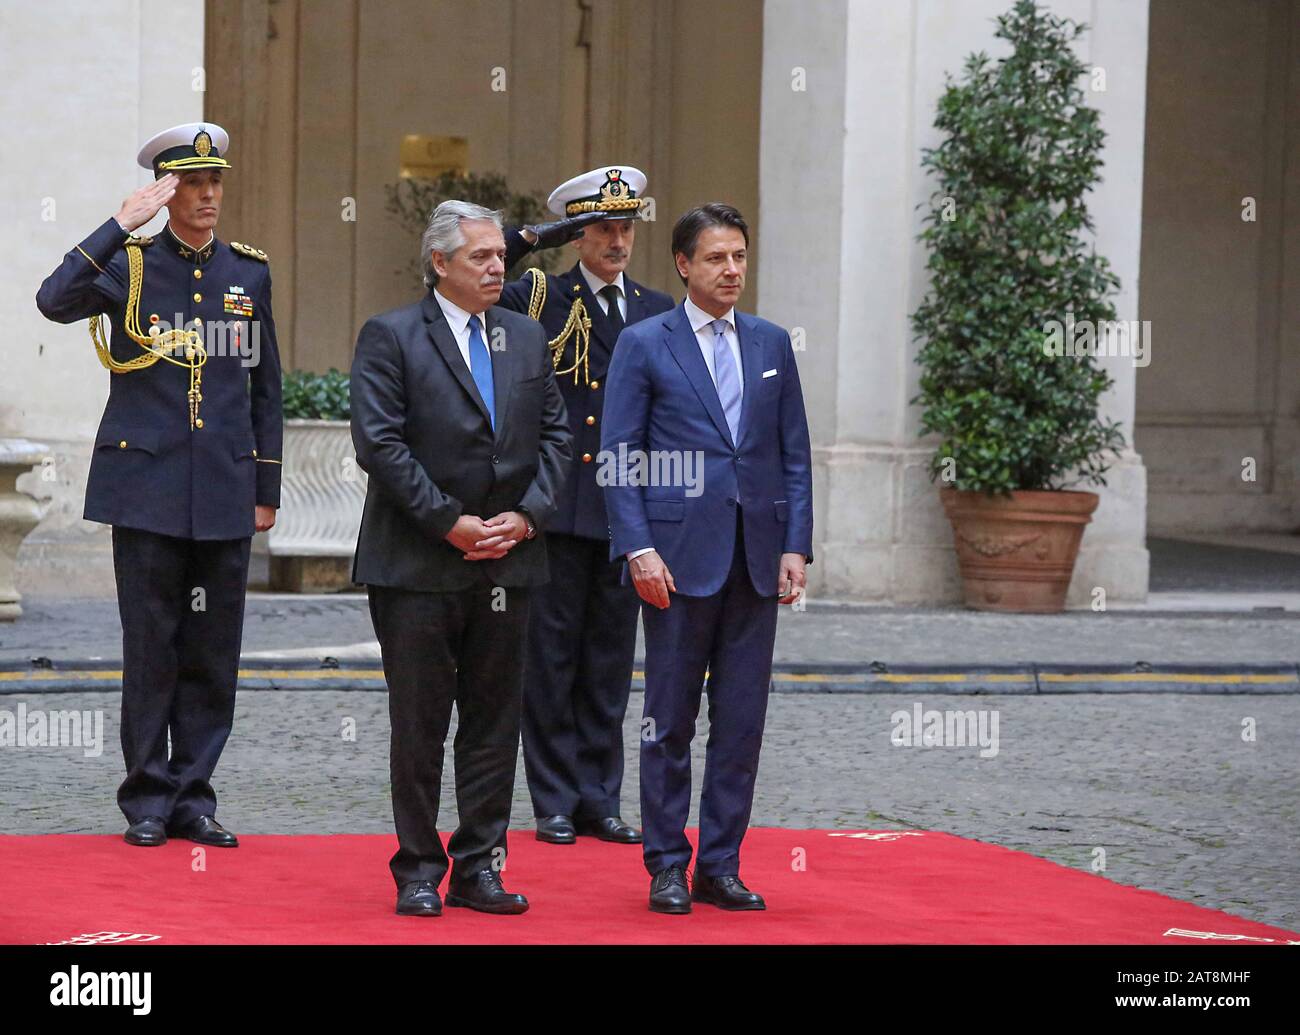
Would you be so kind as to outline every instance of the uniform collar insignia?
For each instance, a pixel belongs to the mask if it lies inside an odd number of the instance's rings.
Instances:
[[[165,227],[166,233],[158,235],[157,239],[163,241],[183,260],[197,264],[202,264],[210,260],[215,253],[216,238],[214,234],[210,236],[208,241],[203,247],[196,249],[182,241],[172,232],[169,224]]]

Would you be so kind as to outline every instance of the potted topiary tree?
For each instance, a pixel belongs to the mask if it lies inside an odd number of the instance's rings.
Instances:
[[[1097,111],[1087,106],[1080,80],[1087,70],[1070,47],[1087,27],[1053,15],[1028,0],[998,18],[995,36],[1010,43],[1011,53],[995,62],[981,52],[968,57],[960,83],[948,77],[934,124],[946,135],[939,146],[923,150],[922,164],[937,180],[920,238],[928,247],[929,290],[912,319],[919,349],[921,433],[942,436],[929,468],[952,526],[967,607],[980,609],[1037,612],[1062,611],[1083,531],[1099,501],[1096,492],[1066,490],[1075,483],[1105,484],[1106,458],[1125,444],[1118,423],[1098,417],[1098,399],[1112,382],[1090,351],[1060,348],[1060,327],[1113,327],[1116,278],[1084,235],[1093,229],[1084,197],[1098,180],[1104,136]]]
[[[302,371],[287,371],[283,377],[283,413],[285,418],[281,502],[275,526],[266,535],[270,589],[292,592],[332,591],[351,587],[351,565],[363,509],[367,482],[365,472],[357,465],[350,433],[349,377],[333,367],[324,374]]]

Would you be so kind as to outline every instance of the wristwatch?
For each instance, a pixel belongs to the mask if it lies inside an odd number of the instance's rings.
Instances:
[[[518,508],[516,512],[521,514],[524,518],[526,526],[526,533],[524,537],[525,540],[533,540],[536,536],[536,528],[528,511]]]

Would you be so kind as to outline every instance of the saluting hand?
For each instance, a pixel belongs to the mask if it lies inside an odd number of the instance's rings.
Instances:
[[[583,236],[586,226],[604,219],[607,213],[595,211],[539,225],[527,225],[521,228],[521,235],[538,250],[558,247]]]
[[[150,221],[175,193],[179,180],[177,175],[170,173],[151,183],[137,190],[125,200],[115,217],[116,221],[128,232],[132,232]]]

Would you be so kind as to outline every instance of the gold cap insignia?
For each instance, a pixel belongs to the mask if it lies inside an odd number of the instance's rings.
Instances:
[[[636,191],[623,177],[623,169],[612,168],[605,170],[605,181],[597,193],[580,200],[569,201],[565,205],[565,213],[570,216],[595,211],[610,213],[631,214],[618,216],[618,218],[630,218],[640,211],[644,201],[636,197]]]
[[[630,196],[632,192],[621,178],[621,169],[611,169],[606,172],[606,181],[600,192],[601,200],[607,201],[618,200]]]
[[[210,154],[212,147],[211,138],[207,132],[201,130],[196,136],[193,144],[195,152],[198,157],[205,158]]]

